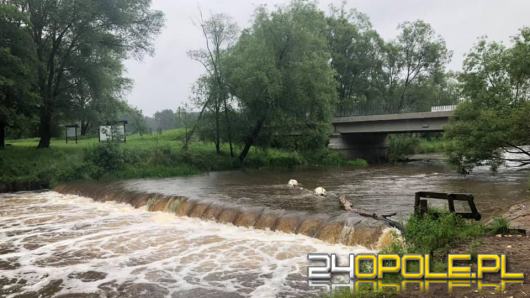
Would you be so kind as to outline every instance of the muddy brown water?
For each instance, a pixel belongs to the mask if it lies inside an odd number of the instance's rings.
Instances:
[[[417,191],[459,192],[473,194],[478,208],[485,220],[506,211],[512,205],[530,198],[528,179],[530,172],[526,170],[508,169],[504,168],[494,173],[485,168],[477,168],[472,174],[465,176],[455,173],[453,169],[441,163],[416,162],[408,164],[373,166],[363,169],[312,169],[288,171],[243,171],[217,172],[184,178],[150,179],[135,180],[119,183],[119,187],[128,190],[167,195],[176,195],[207,202],[219,202],[241,206],[266,207],[277,210],[286,210],[291,212],[302,211],[309,213],[322,213],[330,215],[339,215],[343,213],[337,197],[344,194],[353,202],[353,207],[377,213],[398,213],[396,219],[403,219],[413,211],[414,195]],[[328,191],[328,195],[324,198],[313,195],[312,190],[320,185]],[[302,184],[303,189],[292,189],[286,186],[288,179],[295,179]],[[442,202],[433,201],[433,205],[443,207]],[[462,211],[466,211],[466,205],[456,205]]]
[[[182,178],[133,180],[102,185],[86,184],[68,184],[46,192],[27,192],[0,195],[0,296],[14,297],[21,294],[31,297],[65,296],[94,297],[286,297],[319,296],[319,289],[310,287],[306,279],[307,263],[306,254],[310,252],[333,252],[341,255],[366,252],[377,243],[384,225],[380,222],[351,215],[342,211],[337,199],[340,194],[346,194],[355,207],[378,213],[397,212],[396,220],[403,219],[412,212],[413,196],[416,191],[467,192],[474,194],[478,209],[486,219],[506,211],[511,205],[528,199],[528,172],[502,168],[498,174],[479,168],[470,176],[459,176],[443,164],[421,163],[393,166],[374,166],[363,169],[312,169],[289,171],[249,171],[221,172]],[[327,197],[318,197],[311,192],[317,185],[328,189]],[[297,179],[304,189],[293,189],[286,186],[288,179]]]

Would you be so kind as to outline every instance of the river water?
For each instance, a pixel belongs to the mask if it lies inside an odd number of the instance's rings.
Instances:
[[[412,212],[414,191],[470,192],[474,194],[479,211],[487,218],[503,212],[513,204],[528,199],[528,172],[504,169],[495,174],[480,168],[471,175],[462,177],[443,165],[418,163],[398,166],[375,166],[364,169],[346,169],[279,171],[220,172],[184,178],[128,181],[102,187],[91,196],[98,200],[107,189],[119,188],[123,190],[159,194],[166,196],[184,196],[190,200],[207,201],[200,214],[198,202],[185,213],[151,212],[147,210],[171,210],[166,207],[156,209],[152,198],[138,209],[125,199],[119,199],[127,203],[117,203],[107,198],[100,202],[84,197],[51,191],[0,194],[0,295],[9,297],[24,293],[30,297],[41,296],[116,297],[235,297],[246,296],[261,297],[310,296],[319,294],[319,289],[308,286],[306,275],[308,263],[305,256],[311,252],[332,252],[343,255],[370,251],[360,246],[347,246],[318,240],[331,230],[321,228],[319,234],[309,238],[298,231],[303,224],[298,223],[297,234],[282,232],[277,223],[293,212],[303,217],[314,214],[326,214],[339,217],[344,215],[336,199],[341,194],[347,195],[355,207],[376,212],[397,212],[399,219]],[[224,204],[267,209],[271,212],[282,211],[274,226],[264,229],[232,225],[243,213],[222,224],[203,218],[215,201]],[[312,195],[311,188],[322,185],[329,191],[325,198]],[[303,184],[304,189],[289,189],[285,184],[291,177]],[[203,216],[188,217],[196,213]]]
[[[304,296],[317,293],[318,289],[309,287],[305,277],[308,263],[305,256],[311,252],[334,252],[343,255],[370,251],[361,247],[350,247],[329,244],[309,237],[262,230],[248,229],[159,212],[149,212],[144,209],[136,209],[126,204],[96,202],[87,198],[50,192],[0,195],[0,296],[11,296],[25,292],[29,297],[78,294],[82,297],[100,296],[109,297],[233,297],[250,296],[263,297],[286,296]]]
[[[133,180],[122,183],[124,189],[171,195],[179,195],[194,199],[217,201],[239,205],[254,206],[265,206],[273,209],[339,214],[343,212],[337,197],[345,194],[356,208],[378,213],[397,213],[396,220],[404,219],[413,211],[414,195],[416,191],[427,191],[469,193],[474,195],[476,204],[485,219],[505,211],[512,205],[529,198],[528,183],[529,171],[512,168],[501,168],[496,174],[485,168],[476,168],[472,174],[465,176],[460,175],[446,165],[439,163],[418,162],[407,164],[373,166],[363,169],[312,169],[288,171],[247,171],[217,172],[184,178],[152,179]],[[328,196],[324,199],[312,194],[312,190],[320,185],[328,191]],[[296,179],[304,189],[291,189],[285,185],[289,179]],[[457,205],[457,211],[466,211],[465,205]],[[432,201],[433,205],[442,207],[441,201]]]

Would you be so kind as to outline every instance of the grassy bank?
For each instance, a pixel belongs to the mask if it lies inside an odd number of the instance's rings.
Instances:
[[[405,224],[401,237],[395,237],[396,240],[380,252],[384,254],[412,254],[431,255],[432,272],[447,272],[447,255],[457,248],[461,248],[471,254],[472,262],[476,262],[477,250],[484,236],[489,236],[499,234],[510,234],[510,223],[502,217],[494,218],[489,224],[485,225],[477,221],[464,219],[452,213],[431,208],[428,213],[422,216],[412,215]],[[369,297],[391,297],[396,295],[391,292],[386,292],[380,288],[375,289],[361,289],[353,293],[350,289],[340,289],[323,297],[330,298]],[[382,279],[389,282],[402,280],[398,273],[388,275]],[[411,271],[418,272],[419,263],[411,262],[409,264]],[[371,272],[372,266],[361,268],[361,272]],[[406,297],[406,292],[398,296]]]
[[[405,161],[408,156],[415,154],[444,153],[448,142],[440,136],[427,138],[408,134],[397,134],[395,135],[390,135],[388,139],[388,158],[390,162],[394,162]]]
[[[159,135],[129,136],[125,144],[100,144],[96,138],[81,139],[77,144],[70,142],[66,145],[63,139],[53,139],[51,149],[35,149],[38,139],[11,140],[6,143],[11,144],[0,152],[0,184],[18,185],[22,186],[31,183],[38,185],[48,184],[52,186],[58,183],[75,180],[98,179],[106,180],[134,178],[184,176],[203,172],[235,169],[243,167],[258,168],[289,168],[307,166],[348,166],[357,167],[367,165],[363,160],[347,161],[334,152],[326,150],[315,152],[291,152],[273,149],[252,148],[243,166],[237,160],[230,157],[228,145],[223,145],[222,154],[217,155],[213,143],[192,142],[187,151],[181,150],[183,130],[170,130]],[[235,152],[239,151],[240,147],[236,145]]]

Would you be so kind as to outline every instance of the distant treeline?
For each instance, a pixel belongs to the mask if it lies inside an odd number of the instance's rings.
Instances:
[[[271,9],[264,5],[257,8],[248,27],[240,30],[230,16],[223,14],[204,16],[199,10],[198,26],[204,40],[204,48],[189,51],[189,56],[204,67],[205,73],[194,83],[190,107],[160,111],[152,117],[144,117],[140,110],[129,106],[123,101],[124,93],[132,84],[123,74],[123,59],[153,53],[152,41],[163,25],[163,13],[150,9],[150,1],[95,0],[91,1],[7,0],[0,3],[0,148],[4,143],[4,128],[9,127],[10,137],[39,136],[39,148],[49,147],[51,136],[60,134],[61,125],[79,122],[81,134],[94,133],[99,125],[109,120],[129,120],[128,131],[141,133],[185,126],[184,150],[194,138],[214,142],[217,153],[221,154],[222,143],[228,143],[230,156],[244,160],[252,146],[275,147],[293,150],[319,150],[327,145],[333,115],[356,115],[430,111],[433,106],[450,105],[464,102],[453,125],[448,134],[455,141],[450,153],[454,163],[474,165],[486,159],[498,159],[499,149],[510,147],[521,154],[530,156],[520,145],[530,142],[524,121],[528,115],[530,29],[524,28],[513,39],[513,47],[480,39],[467,55],[461,72],[453,73],[445,70],[452,54],[442,37],[427,23],[419,19],[398,24],[398,35],[393,40],[384,40],[373,27],[366,15],[342,6],[331,6],[328,11],[320,10],[315,1],[297,0]]]

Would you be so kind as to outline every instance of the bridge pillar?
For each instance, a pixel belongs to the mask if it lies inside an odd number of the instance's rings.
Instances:
[[[361,158],[373,163],[383,162],[387,160],[388,146],[386,141],[387,137],[387,133],[371,133],[367,134],[363,133],[358,133],[346,134],[336,133],[331,135],[328,147],[333,150],[337,151],[347,158],[352,159]]]

